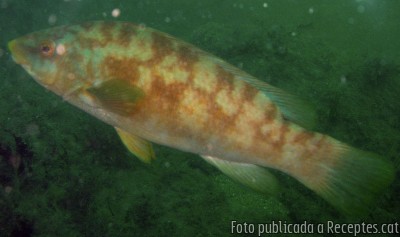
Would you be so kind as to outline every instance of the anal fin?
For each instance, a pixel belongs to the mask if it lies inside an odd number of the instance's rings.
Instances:
[[[261,193],[274,194],[278,193],[278,182],[276,178],[266,169],[262,167],[255,165],[251,164],[228,161],[221,159],[209,156],[200,156],[209,163],[213,165],[226,175],[235,180]]]

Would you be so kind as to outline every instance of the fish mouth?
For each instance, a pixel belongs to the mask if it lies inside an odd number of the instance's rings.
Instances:
[[[15,62],[19,64],[24,65],[28,64],[27,59],[26,59],[24,51],[21,46],[18,42],[17,40],[13,40],[8,43],[8,49],[10,50],[12,57]]]

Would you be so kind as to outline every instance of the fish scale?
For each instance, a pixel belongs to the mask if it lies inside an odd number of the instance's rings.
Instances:
[[[174,37],[150,28],[125,22],[107,22],[100,21],[71,26],[62,26],[32,33],[12,41],[8,44],[14,60],[24,68],[41,85],[61,96],[67,101],[115,128],[125,146],[142,161],[149,162],[155,158],[151,143],[153,142],[200,155],[204,159],[232,178],[260,192],[277,193],[278,182],[267,168],[277,169],[292,176],[317,193],[344,213],[350,215],[364,213],[376,197],[393,181],[394,173],[392,165],[377,155],[353,148],[326,135],[310,131],[315,121],[314,113],[302,100],[255,78],[243,71],[216,57]]]
[[[217,124],[216,126],[212,126],[209,130],[213,130],[223,127],[227,128],[226,123],[233,118],[223,111],[240,103],[247,94],[252,94],[247,91],[255,89],[249,87],[240,93],[238,100],[232,101],[229,97],[225,96],[225,103],[215,103],[214,98],[225,88],[235,86],[239,88],[244,87],[240,80],[235,85],[231,85],[233,82],[220,77],[220,73],[224,76],[229,75],[228,79],[233,77],[230,72],[216,73],[217,70],[223,70],[210,60],[204,60],[203,55],[190,58],[193,60],[187,60],[187,52],[191,49],[185,49],[179,50],[179,47],[186,47],[186,45],[180,46],[172,42],[170,37],[157,34],[152,32],[153,45],[149,44],[140,44],[143,52],[147,52],[144,54],[152,54],[154,57],[144,61],[141,57],[129,56],[129,59],[125,59],[118,53],[110,53],[117,56],[111,56],[107,54],[110,59],[105,59],[99,69],[102,71],[105,78],[114,77],[127,79],[134,84],[139,80],[143,81],[141,84],[143,88],[148,88],[145,92],[149,97],[155,100],[142,104],[146,111],[142,112],[148,116],[150,110],[157,111],[158,117],[168,117],[179,118],[179,124],[175,124],[171,121],[167,123],[170,127],[171,133],[176,134],[177,132],[172,129],[176,127],[182,127],[182,120],[187,127],[198,126],[203,129],[208,125]],[[101,27],[104,37],[102,38],[110,40],[112,38],[109,28]],[[125,42],[121,37],[133,38],[129,34],[113,34],[120,36],[112,41]],[[246,136],[250,139],[240,139],[240,142],[251,143],[252,136]],[[253,129],[249,130],[250,126],[246,126],[247,129],[240,129],[249,133],[254,133]],[[146,71],[146,69],[152,73],[143,75],[139,71]],[[192,116],[188,117],[188,110],[197,116]],[[202,132],[198,129],[192,133],[196,135]],[[203,118],[208,114],[214,114],[208,119]],[[232,125],[240,126],[235,121],[231,121]],[[170,63],[171,58],[174,58],[177,63]],[[215,121],[217,116],[220,117],[220,123]],[[138,68],[135,70],[127,70],[131,67]],[[251,102],[247,107],[254,107]],[[134,31],[129,31],[133,34],[138,34]],[[182,70],[181,65],[187,66]],[[139,107],[137,113],[142,110]],[[246,117],[248,113],[242,113]],[[144,33],[148,36],[148,31]],[[148,37],[138,37],[144,39]],[[157,82],[152,82],[157,78]],[[130,49],[131,52],[136,49]],[[152,51],[154,53],[146,53]],[[165,115],[161,115],[164,111]],[[112,59],[114,57],[119,59]],[[260,110],[256,108],[255,111]],[[133,55],[128,53],[124,54]]]

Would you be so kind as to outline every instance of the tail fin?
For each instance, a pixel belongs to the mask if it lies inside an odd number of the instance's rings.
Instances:
[[[356,149],[331,139],[330,141],[334,143],[333,148],[334,149],[333,156],[329,156],[319,159],[318,163],[319,175],[323,177],[305,177],[299,178],[303,183],[345,214],[351,216],[364,214],[382,191],[390,185],[394,178],[394,169],[391,164],[375,154]]]

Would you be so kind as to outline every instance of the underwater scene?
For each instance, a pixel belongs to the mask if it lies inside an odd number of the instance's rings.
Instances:
[[[400,0],[201,0],[97,0],[0,0],[0,236],[297,236],[366,236],[398,236],[400,232],[400,80]]]

